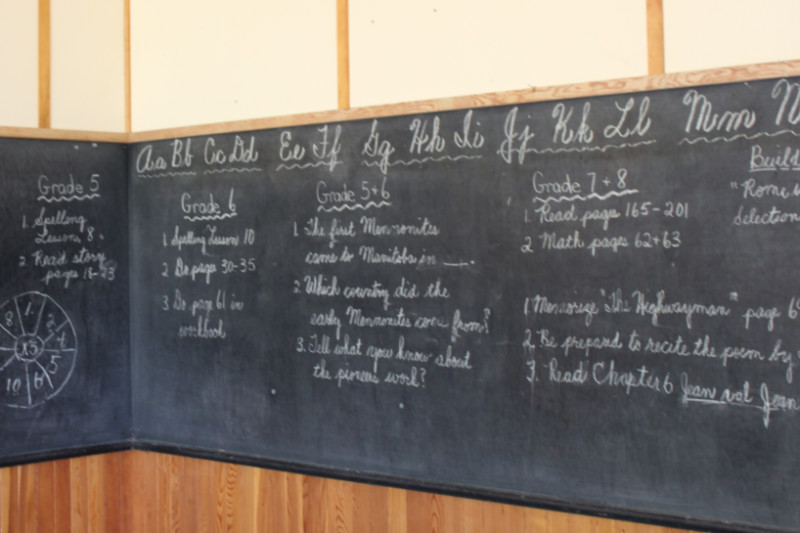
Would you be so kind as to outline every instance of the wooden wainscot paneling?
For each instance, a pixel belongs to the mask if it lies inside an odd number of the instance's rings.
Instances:
[[[81,533],[85,532],[158,533],[278,533],[297,532],[320,533],[422,533],[524,532],[539,533],[677,533],[684,530],[523,507],[316,477],[211,461],[139,451],[129,451],[9,467],[0,469],[0,533]]]
[[[125,528],[122,465],[124,453],[114,453],[2,468],[0,472],[0,533],[41,533],[108,532],[133,531]]]

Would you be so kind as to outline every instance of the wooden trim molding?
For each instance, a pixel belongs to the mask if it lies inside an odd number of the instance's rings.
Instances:
[[[72,130],[43,128],[17,127],[0,126],[0,137],[64,140],[100,142],[129,143],[129,133],[115,132],[107,132]],[[3,529],[0,533],[6,533]]]
[[[337,0],[337,62],[338,84],[338,109],[345,110],[350,108],[350,83],[349,60],[349,15],[348,0]]]
[[[49,128],[51,124],[51,9],[50,0],[39,0],[38,5],[38,126],[41,128]]]
[[[130,0],[124,0],[124,11],[123,15],[124,19],[123,35],[124,43],[124,71],[125,109],[125,131],[129,134],[132,130],[132,92],[131,61],[131,5]]]
[[[665,70],[664,24],[663,15],[663,0],[647,0],[647,26],[648,70],[648,74],[663,74]]]

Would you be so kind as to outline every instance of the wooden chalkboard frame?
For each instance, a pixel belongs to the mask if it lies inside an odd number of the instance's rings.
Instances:
[[[0,136],[37,139],[79,140],[133,143],[182,137],[284,127],[461,109],[568,99],[594,96],[757,80],[800,75],[800,61],[782,62],[678,74],[671,74],[555,87],[537,88],[507,92],[338,111],[325,112],[132,133],[83,132],[63,130],[45,130],[22,128],[0,128]],[[683,519],[637,511],[620,510],[579,502],[567,502],[536,496],[431,483],[410,479],[374,475],[323,467],[319,468],[277,460],[269,460],[140,440],[133,437],[129,443],[110,443],[106,446],[60,450],[50,454],[39,453],[22,458],[16,462],[30,462],[97,453],[104,451],[127,449],[151,450],[272,468],[349,480],[362,481],[411,489],[421,489],[448,494],[601,516],[636,520],[641,522],[724,531],[752,531],[752,526],[700,521],[690,518]]]

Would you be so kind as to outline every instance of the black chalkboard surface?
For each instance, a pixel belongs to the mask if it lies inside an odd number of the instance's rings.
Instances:
[[[131,145],[0,139],[0,168],[5,190],[0,207],[0,465],[119,448],[153,449],[499,500],[719,530],[797,531],[800,527],[800,461],[794,449],[800,432],[800,283],[796,266],[800,235],[800,81],[772,80],[172,139]]]
[[[131,229],[134,431],[139,445],[422,488],[721,529],[790,531],[800,529],[800,461],[794,449],[799,434],[800,292],[796,263],[800,234],[800,85],[785,79],[178,139],[132,145],[129,159],[133,216]]]
[[[122,144],[16,139],[0,139],[0,174],[3,192],[0,207],[0,240],[3,258],[0,268],[0,465],[130,447],[131,401],[129,348],[127,148]]]

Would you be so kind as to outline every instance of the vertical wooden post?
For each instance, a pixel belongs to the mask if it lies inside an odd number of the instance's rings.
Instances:
[[[38,106],[38,126],[41,128],[51,128],[51,10],[50,0],[39,0],[38,5]]]
[[[663,12],[663,0],[647,0],[647,30],[648,52],[648,70],[649,74],[663,74],[665,70],[664,35]]]
[[[349,61],[349,17],[348,0],[337,0],[337,48],[338,94],[338,109],[350,109],[350,84]]]
[[[124,63],[125,117],[125,133],[131,133],[132,129],[132,109],[131,70],[131,29],[130,20],[131,10],[130,0],[124,0],[124,26],[123,30],[124,46]]]

